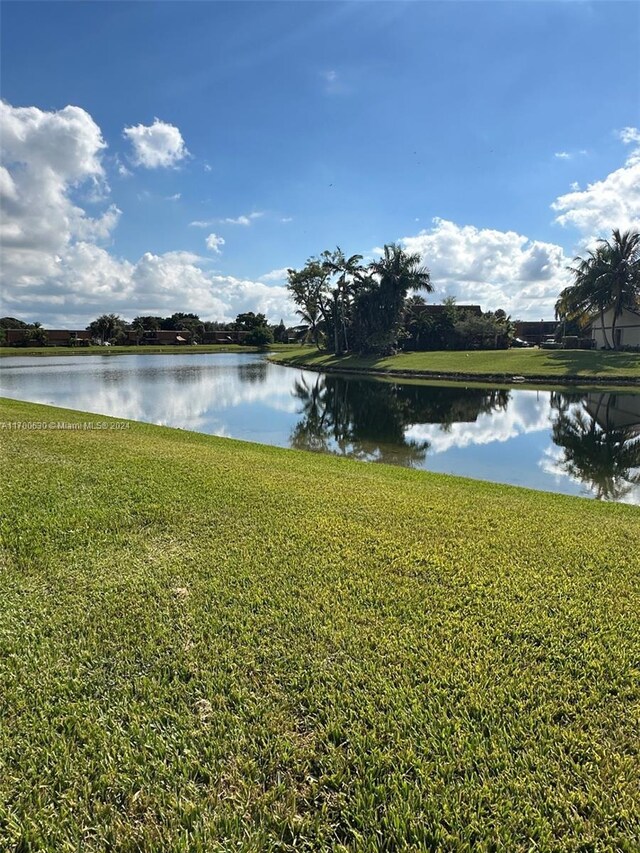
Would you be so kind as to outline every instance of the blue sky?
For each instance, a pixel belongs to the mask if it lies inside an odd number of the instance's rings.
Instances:
[[[347,252],[371,255],[386,242],[398,241],[421,254],[432,272],[436,301],[446,294],[525,317],[549,317],[571,256],[614,227],[636,226],[640,218],[640,59],[640,7],[637,3],[523,2],[265,2],[2,3],[2,80],[5,193],[2,313],[47,323],[84,324],[98,313],[113,310],[129,319],[136,314],[196,310],[206,319],[224,319],[249,308],[293,319],[281,271],[338,244]]]

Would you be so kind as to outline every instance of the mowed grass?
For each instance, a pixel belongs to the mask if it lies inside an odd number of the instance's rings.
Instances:
[[[573,379],[598,378],[614,381],[618,379],[634,379],[640,382],[640,353],[573,350],[520,349],[464,352],[452,351],[417,352],[403,353],[390,357],[380,358],[351,355],[337,357],[330,353],[320,352],[314,347],[305,346],[291,349],[276,355],[273,360],[283,364],[322,369],[341,369],[367,371],[403,371],[442,375],[454,374],[504,377],[523,376],[529,378]]]
[[[515,851],[637,851],[640,834],[640,514],[639,509],[250,444],[133,423],[125,430],[2,429],[2,572],[0,590],[0,849],[23,851]],[[107,418],[5,400],[0,422],[111,423]]]

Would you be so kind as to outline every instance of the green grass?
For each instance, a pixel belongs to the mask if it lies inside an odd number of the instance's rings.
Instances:
[[[262,446],[134,423],[125,430],[2,429],[0,629],[0,849],[10,851],[207,851],[637,851],[640,826],[638,755],[640,736],[640,512],[633,508]],[[2,423],[114,423],[107,418],[12,401],[2,402]]]
[[[273,359],[279,363],[323,369],[370,371],[406,371],[424,375],[504,377],[523,376],[530,379],[600,379],[609,381],[626,380],[640,381],[640,353],[570,350],[517,349],[497,351],[478,351],[464,352],[448,351],[403,353],[392,357],[377,358],[348,355],[340,357],[306,346],[294,348],[279,354]]]
[[[259,348],[233,344],[223,345],[178,345],[140,346],[124,346],[104,347],[100,346],[78,347],[59,346],[41,347],[0,347],[0,357],[43,356],[77,356],[96,355],[107,356],[129,354],[175,354],[198,353],[244,352],[253,353],[266,351]],[[282,344],[274,344],[269,346],[269,351],[286,351],[290,345]]]

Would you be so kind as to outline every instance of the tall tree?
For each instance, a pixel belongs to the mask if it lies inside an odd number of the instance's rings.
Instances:
[[[124,329],[125,323],[118,315],[112,314],[103,314],[91,323],[87,328],[93,336],[101,339],[102,343],[109,341],[116,336],[117,332]]]
[[[351,305],[363,282],[364,269],[361,265],[362,256],[357,254],[346,257],[339,246],[333,252],[326,251],[321,254],[324,269],[335,278],[335,285],[332,291],[333,301],[335,349],[336,353],[349,350],[349,338],[347,329],[351,322]]]
[[[588,252],[586,257],[575,257],[573,266],[568,268],[574,279],[573,284],[562,291],[556,304],[556,316],[562,319],[577,320],[584,326],[596,316],[600,317],[606,349],[617,349],[615,332],[616,324],[624,309],[636,307],[640,301],[640,233],[628,231],[623,234],[614,229],[611,240],[599,240],[595,249]],[[611,329],[612,339],[610,343],[604,319],[605,311],[611,308],[613,312]]]
[[[257,328],[262,328],[268,325],[266,316],[261,313],[256,314],[253,312],[247,312],[238,314],[235,320],[235,325],[237,330],[250,332]]]
[[[409,291],[422,290],[429,292],[433,291],[428,269],[421,265],[421,255],[407,253],[398,244],[386,244],[380,259],[371,263],[368,268],[368,275],[364,282],[364,287],[356,297],[354,311],[354,324],[358,347],[363,352],[386,353],[392,351],[396,345],[406,297]]]
[[[330,285],[330,272],[318,258],[309,258],[302,270],[289,269],[287,287],[293,301],[298,307],[297,313],[305,323],[309,325],[312,339],[319,349],[320,345],[321,326],[328,334],[330,330],[331,302]]]

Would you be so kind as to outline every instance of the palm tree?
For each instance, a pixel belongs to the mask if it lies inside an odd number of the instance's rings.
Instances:
[[[640,300],[640,233],[628,231],[622,234],[616,228],[613,232],[612,241],[600,241],[605,265],[605,269],[602,274],[604,279],[608,284],[612,298],[611,304],[613,308],[612,331],[613,345],[615,350],[616,344],[615,328],[617,321],[625,308],[635,308]]]
[[[320,349],[319,336],[319,324],[321,320],[320,310],[317,303],[309,301],[304,308],[297,309],[295,312],[300,318],[304,324],[308,327],[303,337],[304,344],[311,340],[314,342],[317,348]]]
[[[383,250],[383,256],[369,265],[365,291],[358,297],[356,306],[361,348],[385,351],[394,346],[397,340],[398,328],[409,290],[418,290],[433,291],[428,268],[421,266],[421,258],[419,254],[409,254],[397,244],[386,244]]]
[[[338,326],[341,330],[344,344],[344,352],[349,350],[349,342],[347,332],[347,325],[351,301],[361,280],[363,269],[360,263],[362,259],[361,255],[355,254],[347,258],[338,245],[334,252],[323,252],[324,267],[330,274],[338,276],[335,289],[332,291],[334,308],[334,319],[335,327],[334,332],[336,353],[341,349],[338,337]]]
[[[585,258],[579,256],[574,259],[574,266],[568,268],[574,278],[574,283],[562,291],[556,305],[556,316],[586,324],[598,313],[600,319],[606,349],[616,349],[615,326],[624,309],[635,307],[640,300],[640,233],[628,231],[623,234],[616,228],[610,241],[600,239],[595,250],[591,250]],[[613,342],[609,342],[604,319],[605,310],[613,308],[612,332]]]

